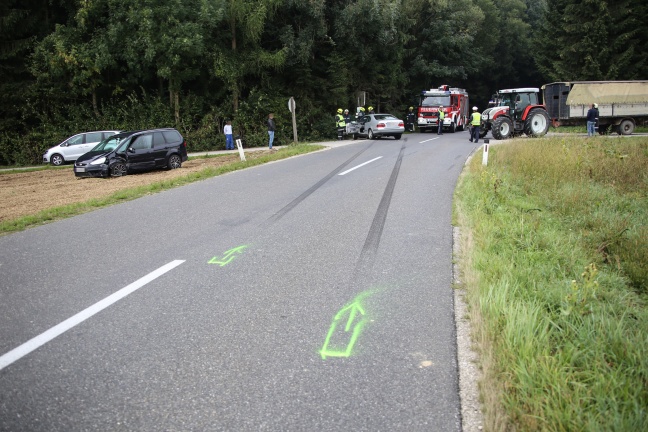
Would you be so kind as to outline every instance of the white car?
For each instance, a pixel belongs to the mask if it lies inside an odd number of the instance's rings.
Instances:
[[[120,131],[97,131],[80,133],[68,138],[56,146],[49,149],[43,156],[43,162],[58,166],[67,162],[71,162],[77,160],[82,155],[88,152],[102,140],[113,135],[120,133]]]
[[[356,122],[352,122],[350,128],[347,128],[347,134],[351,134],[355,140],[360,137],[365,137],[369,139],[378,139],[382,137],[390,136],[397,140],[400,139],[405,130],[404,121],[390,114],[366,114],[366,115],[358,117]]]

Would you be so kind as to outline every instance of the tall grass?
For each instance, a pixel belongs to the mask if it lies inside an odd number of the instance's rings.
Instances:
[[[491,430],[620,431],[648,430],[648,166],[648,138],[620,139],[561,137],[532,140],[523,139],[491,147],[488,167],[483,167],[479,155],[471,160],[456,191],[455,218],[465,235],[461,267],[484,364],[485,377],[482,383],[487,428]]]

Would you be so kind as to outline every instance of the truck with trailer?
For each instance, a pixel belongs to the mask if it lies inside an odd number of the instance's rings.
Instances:
[[[545,105],[554,127],[562,125],[585,125],[588,111],[592,104],[598,104],[599,116],[598,131],[601,135],[613,132],[623,135],[629,135],[633,133],[638,123],[648,121],[648,80],[637,80],[633,81],[585,81],[557,82],[543,85],[542,88]]]
[[[422,90],[419,103],[417,110],[417,125],[421,133],[430,130],[436,131],[438,129],[439,113],[439,107],[443,105],[443,110],[445,114],[443,125],[443,129],[452,132],[459,130],[463,130],[467,124],[470,113],[468,92],[464,89],[442,85],[438,89]]]

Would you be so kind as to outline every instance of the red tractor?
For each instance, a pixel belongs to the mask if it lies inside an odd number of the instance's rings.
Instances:
[[[547,133],[550,123],[549,117],[545,106],[539,103],[539,88],[502,89],[491,99],[495,102],[495,106],[487,108],[482,114],[481,121],[480,137],[484,138],[490,129],[494,138],[500,140],[523,134],[532,137],[538,137],[543,136]]]

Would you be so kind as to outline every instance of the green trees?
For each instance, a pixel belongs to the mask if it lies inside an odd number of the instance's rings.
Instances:
[[[547,0],[548,7],[544,22],[544,33],[537,38],[541,49],[537,57],[537,63],[542,73],[551,81],[576,80],[604,80],[643,79],[648,77],[648,59],[646,51],[642,48],[648,41],[643,21],[648,10],[644,0],[623,0],[612,2],[601,0],[592,0],[585,2],[574,0]]]
[[[0,93],[5,103],[0,106],[0,164],[18,160],[11,145],[20,135],[30,149],[25,154],[38,155],[46,146],[84,128],[178,126],[188,136],[191,147],[205,149],[222,145],[216,134],[224,117],[233,118],[235,129],[246,134],[247,142],[256,142],[253,134],[263,135],[263,122],[269,111],[275,111],[280,139],[286,102],[291,95],[297,99],[300,136],[307,140],[334,134],[331,117],[338,107],[356,108],[359,94],[367,95],[366,104],[401,115],[407,105],[415,105],[421,89],[447,84],[466,87],[473,103],[482,107],[496,88],[537,85],[556,80],[591,79],[639,79],[648,77],[647,32],[641,30],[648,8],[643,0],[623,0],[613,3],[602,0],[313,0],[109,0],[77,1],[8,0],[0,6]]]

